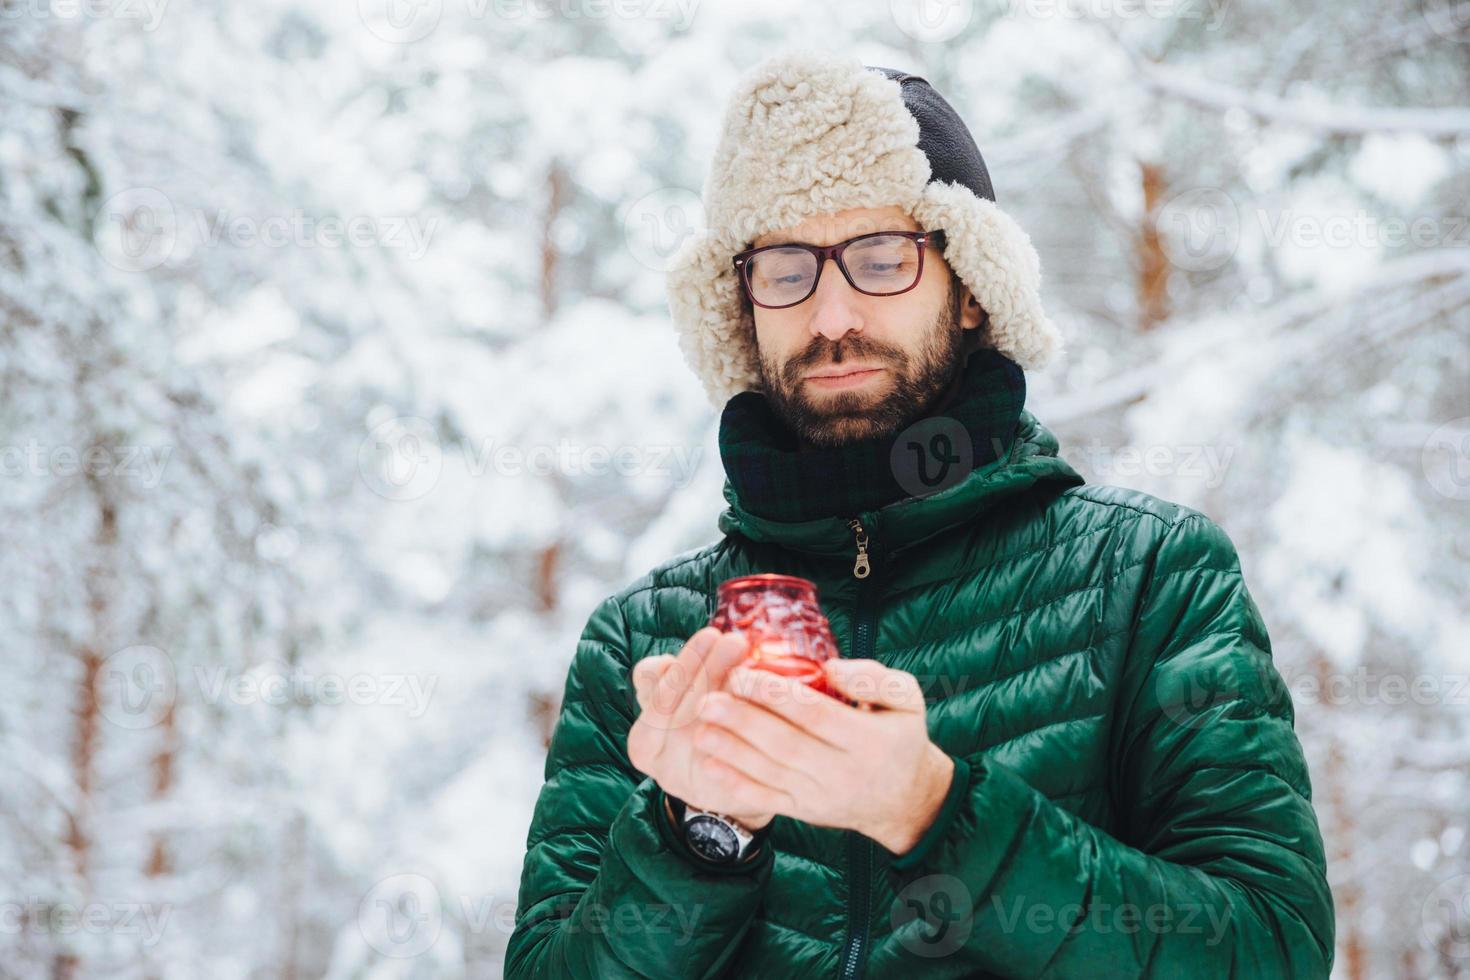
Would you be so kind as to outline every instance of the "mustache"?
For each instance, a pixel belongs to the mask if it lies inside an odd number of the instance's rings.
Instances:
[[[789,359],[783,372],[788,383],[793,383],[801,378],[810,368],[830,364],[841,364],[844,359],[859,359],[883,362],[890,365],[903,365],[906,360],[902,352],[888,345],[877,344],[860,337],[845,337],[835,343],[819,336],[801,353]]]

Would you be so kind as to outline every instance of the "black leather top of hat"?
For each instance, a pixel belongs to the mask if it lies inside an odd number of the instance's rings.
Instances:
[[[953,107],[923,78],[902,71],[874,66],[864,66],[899,82],[905,106],[919,124],[920,134],[918,145],[929,161],[932,173],[931,180],[960,183],[980,197],[995,202],[995,196],[987,168],[972,135]]]

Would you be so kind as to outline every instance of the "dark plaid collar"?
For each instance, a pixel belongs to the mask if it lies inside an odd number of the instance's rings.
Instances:
[[[909,498],[929,496],[955,486],[968,474],[1007,453],[1015,437],[1026,393],[1024,372],[1016,363],[992,348],[974,350],[948,394],[931,414],[887,439],[863,440],[836,447],[800,448],[794,433],[776,414],[767,398],[758,391],[745,391],[729,399],[720,418],[719,447],[729,484],[743,511],[772,521],[797,522],[827,517],[849,517]]]

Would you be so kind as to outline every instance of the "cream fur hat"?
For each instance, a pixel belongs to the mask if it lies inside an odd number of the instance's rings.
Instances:
[[[1026,232],[996,205],[987,170],[970,133],[952,107],[922,77],[865,65],[853,58],[825,52],[796,51],[773,56],[742,76],[724,115],[721,137],[704,186],[705,230],[689,238],[675,256],[665,284],[681,350],[717,408],[740,391],[760,388],[753,318],[744,305],[732,258],[758,237],[826,212],[899,205],[925,229],[946,231],[945,259],[989,315],[991,344],[1025,369],[1039,369],[1062,352],[1062,337],[1041,307],[1039,258]]]

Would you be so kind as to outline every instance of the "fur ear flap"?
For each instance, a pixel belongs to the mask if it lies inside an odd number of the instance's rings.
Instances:
[[[673,259],[673,267],[667,277],[668,300],[682,355],[701,381],[713,406],[719,409],[732,395],[758,386],[758,356],[752,315],[746,312],[740,299],[740,287],[730,261],[735,252],[720,244],[706,231],[689,239]]]
[[[980,198],[961,184],[929,183],[913,215],[922,227],[946,231],[945,259],[989,315],[991,344],[1025,369],[1039,369],[1064,353],[1063,336],[1042,310],[1040,260],[1025,230],[993,202]]]

